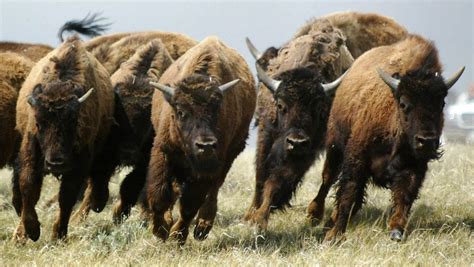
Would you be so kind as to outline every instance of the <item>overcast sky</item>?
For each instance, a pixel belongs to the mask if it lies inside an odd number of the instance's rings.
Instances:
[[[156,30],[182,32],[200,41],[210,35],[217,35],[226,43],[240,52],[253,68],[254,63],[245,45],[244,38],[249,36],[256,46],[262,50],[271,45],[278,46],[287,41],[308,19],[339,11],[374,12],[391,17],[404,26],[411,32],[420,34],[434,41],[438,47],[445,71],[445,76],[449,76],[461,66],[466,66],[466,71],[457,84],[455,90],[464,90],[474,79],[473,69],[474,65],[473,27],[474,21],[472,0],[452,0],[424,1],[418,0],[384,1],[276,1],[124,1],[18,1],[0,0],[0,40],[41,43],[58,46],[57,30],[67,20],[84,17],[88,12],[102,12],[113,24],[109,32]]]

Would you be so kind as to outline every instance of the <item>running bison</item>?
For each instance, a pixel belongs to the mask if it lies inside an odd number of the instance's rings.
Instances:
[[[79,190],[88,176],[93,189],[92,208],[96,211],[102,210],[106,203],[108,196],[107,183],[110,176],[110,167],[107,163],[113,143],[105,143],[114,122],[114,95],[107,72],[85,49],[83,43],[76,37],[72,37],[54,50],[36,64],[21,88],[17,104],[16,125],[22,137],[19,155],[18,172],[22,203],[14,203],[15,206],[21,207],[21,220],[14,237],[21,239],[29,238],[35,241],[40,237],[40,224],[35,210],[35,206],[40,196],[42,182],[44,174],[51,173],[60,179],[59,200],[60,213],[53,227],[53,239],[64,238],[67,234],[69,218]]]
[[[433,43],[416,35],[410,35],[407,39],[393,45],[375,48],[364,54],[355,62],[337,91],[330,114],[326,144],[327,155],[323,172],[323,182],[317,196],[311,203],[308,210],[311,217],[318,221],[322,218],[324,210],[324,201],[330,187],[337,179],[336,207],[327,224],[331,228],[326,234],[325,240],[329,241],[337,239],[345,231],[349,218],[355,215],[363,203],[365,188],[370,177],[374,184],[391,189],[393,196],[393,212],[389,220],[390,235],[391,239],[401,241],[404,232],[412,204],[417,197],[428,167],[428,162],[440,158],[439,141],[443,125],[443,114],[444,100],[449,90],[462,74],[464,67],[447,80],[443,79],[437,50]]]
[[[173,61],[166,48],[160,39],[155,39],[139,48],[135,54],[127,61],[121,65],[119,69],[112,75],[111,79],[112,85],[121,104],[127,123],[125,127],[120,127],[120,138],[115,145],[119,147],[116,154],[110,155],[110,159],[114,161],[116,166],[130,166],[134,168],[125,178],[120,187],[120,201],[114,206],[113,213],[113,218],[115,223],[119,223],[129,216],[131,209],[136,203],[140,193],[145,183],[148,164],[149,162],[154,133],[150,118],[152,99],[155,88],[149,83],[153,81],[157,82],[165,70],[171,65]],[[80,208],[77,215],[84,219],[89,212],[90,208],[90,190],[87,190],[85,199]]]
[[[190,223],[198,212],[194,236],[198,240],[205,239],[212,227],[216,215],[218,192],[234,159],[244,149],[249,127],[255,107],[256,91],[253,77],[244,59],[234,50],[225,46],[217,37],[209,37],[191,49],[170,66],[160,79],[160,83],[152,83],[160,92],[155,92],[152,107],[152,121],[156,134],[152,150],[147,181],[147,200],[152,211],[154,235],[164,240],[171,236],[183,244],[188,236]],[[180,218],[173,224],[171,209],[178,198],[180,202]]]

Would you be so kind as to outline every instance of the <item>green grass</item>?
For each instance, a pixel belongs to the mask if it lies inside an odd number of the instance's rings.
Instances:
[[[138,208],[133,209],[133,214],[122,226],[114,226],[111,220],[111,202],[101,214],[92,214],[84,223],[71,223],[67,242],[50,242],[52,225],[58,211],[57,205],[47,208],[43,204],[57,192],[58,182],[52,177],[46,177],[41,198],[37,208],[43,232],[37,242],[28,241],[24,246],[10,240],[19,220],[10,203],[10,170],[0,170],[0,266],[21,265],[117,265],[213,265],[228,266],[243,265],[247,266],[278,265],[369,265],[474,266],[474,146],[447,145],[444,157],[438,162],[432,163],[419,199],[415,204],[409,224],[409,236],[404,242],[396,243],[389,239],[386,223],[388,209],[390,205],[390,192],[369,186],[367,202],[360,213],[350,222],[344,243],[337,245],[322,245],[323,232],[321,227],[310,227],[305,220],[305,208],[319,188],[322,160],[318,160],[308,173],[293,202],[293,207],[285,212],[272,213],[268,230],[264,236],[254,234],[254,229],[240,220],[251,201],[254,182],[254,151],[246,151],[236,160],[219,194],[219,209],[215,226],[208,239],[202,242],[195,241],[191,235],[184,247],[179,249],[173,241],[164,243],[155,239],[150,230],[141,223]],[[121,173],[110,183],[112,202],[116,200]],[[331,211],[333,198],[329,198],[327,214]]]

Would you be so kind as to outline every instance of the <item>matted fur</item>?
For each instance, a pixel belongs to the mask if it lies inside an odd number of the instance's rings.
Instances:
[[[0,131],[0,168],[12,162],[15,149],[16,140],[18,139],[18,134],[15,130],[15,110],[18,93],[23,83],[34,64],[31,60],[19,54],[11,52],[0,53],[0,120],[1,124]]]
[[[374,47],[393,44],[407,37],[408,33],[406,29],[391,18],[374,13],[344,12],[338,12],[318,18],[311,19],[295,33],[294,38],[309,34],[309,33],[320,30],[320,20],[326,20],[334,27],[340,30],[343,34],[345,38],[347,47],[354,58],[357,58],[365,52]]]
[[[0,52],[6,52],[8,51],[17,53],[26,57],[35,62],[39,61],[40,59],[48,53],[53,50],[53,48],[47,45],[39,44],[19,43],[13,42],[0,42]]]
[[[108,73],[98,61],[90,54],[85,49],[83,42],[76,37],[72,37],[65,42],[42,59],[36,64],[20,90],[17,105],[16,128],[23,135],[26,133],[36,134],[35,119],[31,108],[27,101],[28,96],[30,95],[37,84],[45,84],[60,80],[62,78],[70,81],[84,88],[84,93],[91,88],[94,88],[94,92],[82,106],[79,116],[78,125],[78,136],[77,140],[81,142],[74,145],[78,147],[88,146],[93,147],[97,137],[106,138],[113,120],[114,100],[113,91],[111,87]],[[63,68],[61,70],[57,69],[59,65]],[[65,76],[60,78],[60,74]]]

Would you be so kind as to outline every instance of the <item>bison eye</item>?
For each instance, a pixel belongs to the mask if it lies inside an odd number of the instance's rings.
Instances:
[[[286,106],[283,104],[282,103],[278,103],[277,106],[278,110],[281,112],[285,113],[286,111]]]
[[[186,115],[184,111],[180,110],[178,110],[177,113],[178,118],[182,120],[183,119],[184,119]]]

